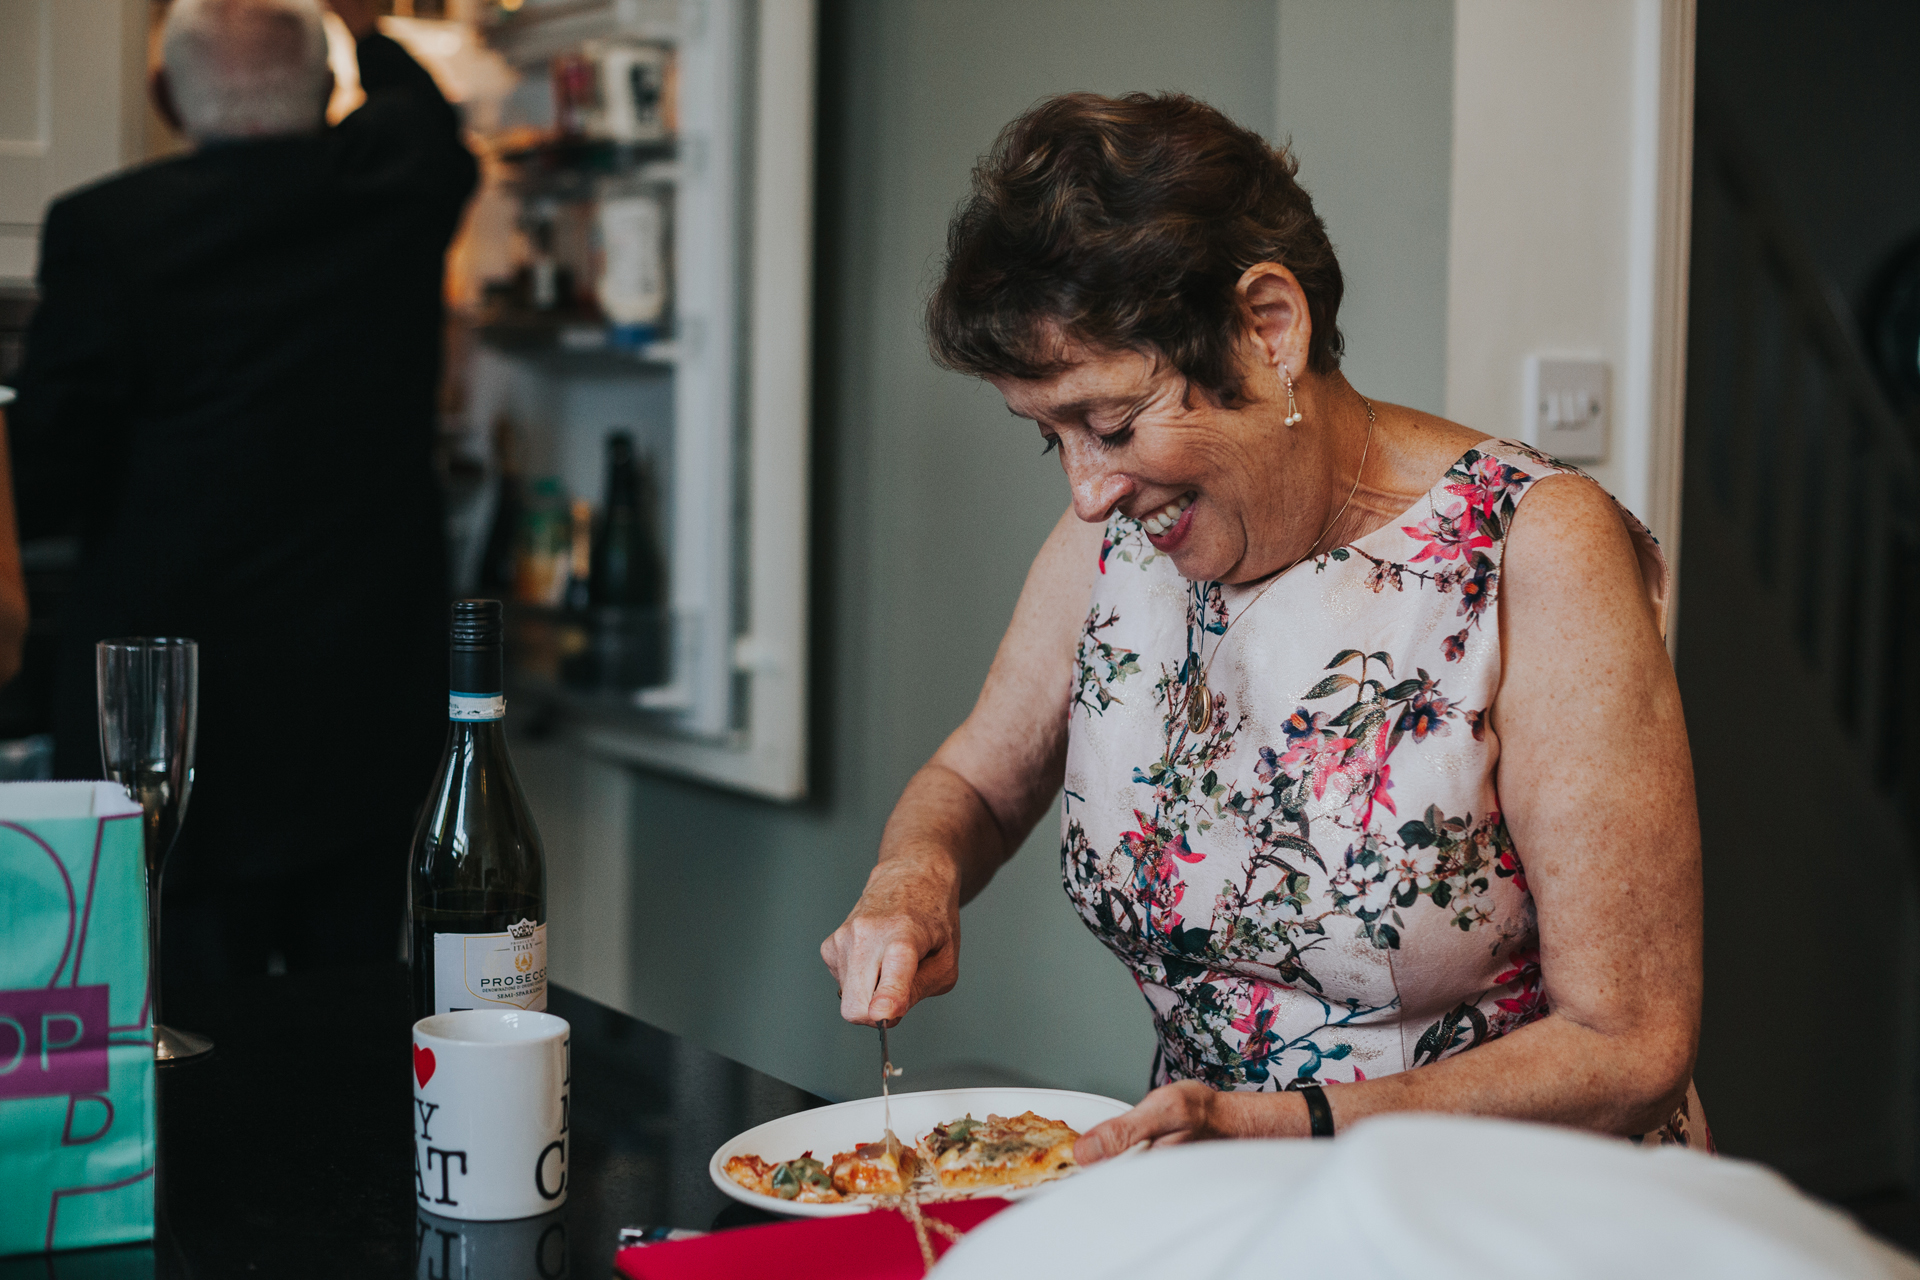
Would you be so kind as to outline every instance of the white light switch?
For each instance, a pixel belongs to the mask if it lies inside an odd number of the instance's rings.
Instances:
[[[1606,361],[1533,356],[1526,363],[1527,442],[1567,462],[1601,462],[1607,457],[1610,410],[1609,369]]]

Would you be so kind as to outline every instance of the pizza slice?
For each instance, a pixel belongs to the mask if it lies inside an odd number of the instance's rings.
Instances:
[[[1010,1118],[990,1114],[983,1122],[968,1116],[936,1127],[921,1142],[922,1155],[932,1167],[943,1190],[986,1187],[1023,1187],[1065,1176],[1077,1168],[1072,1149],[1079,1134],[1064,1123],[1028,1111]]]
[[[831,1182],[835,1190],[845,1195],[874,1194],[905,1194],[915,1175],[915,1152],[895,1139],[861,1145],[850,1151],[836,1155],[831,1163]]]
[[[733,1156],[722,1169],[729,1178],[742,1187],[766,1196],[803,1203],[837,1203],[843,1200],[825,1166],[808,1151],[795,1160],[771,1164],[757,1155]]]

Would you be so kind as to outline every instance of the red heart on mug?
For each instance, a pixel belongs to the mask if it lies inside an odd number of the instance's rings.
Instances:
[[[420,1085],[424,1086],[435,1072],[435,1056],[432,1050],[416,1044],[413,1048],[413,1065],[416,1078]]]

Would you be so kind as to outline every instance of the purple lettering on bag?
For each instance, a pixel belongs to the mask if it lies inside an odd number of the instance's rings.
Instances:
[[[106,1094],[108,1087],[109,986],[97,985],[0,991],[0,1099],[44,1096]]]

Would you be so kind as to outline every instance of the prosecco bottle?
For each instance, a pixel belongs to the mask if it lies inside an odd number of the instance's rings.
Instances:
[[[409,928],[415,1017],[472,1008],[546,1008],[546,888],[543,848],[511,764],[504,729],[502,604],[496,600],[459,600],[453,605],[450,644],[449,728],[446,748],[411,851]]]

